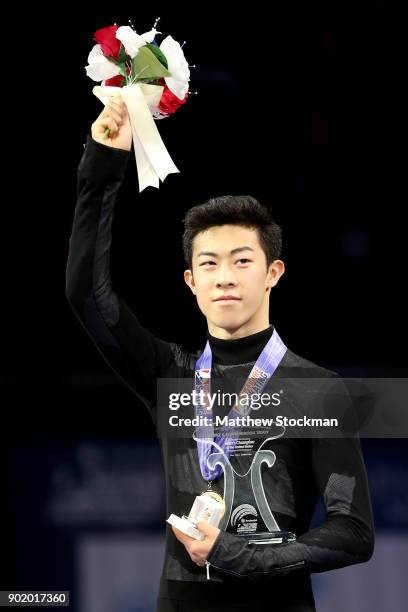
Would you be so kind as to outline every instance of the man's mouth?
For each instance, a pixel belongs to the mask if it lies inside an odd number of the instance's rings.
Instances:
[[[225,302],[238,301],[241,299],[237,297],[230,295],[226,295],[224,296],[220,296],[220,297],[215,299],[214,301],[219,302]]]

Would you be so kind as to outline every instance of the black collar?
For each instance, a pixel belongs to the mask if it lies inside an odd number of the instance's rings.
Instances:
[[[274,327],[270,324],[269,327],[261,331],[242,338],[229,340],[217,338],[209,334],[207,329],[207,337],[209,341],[212,353],[213,362],[223,365],[234,365],[252,362],[256,361],[264,347],[272,335]]]

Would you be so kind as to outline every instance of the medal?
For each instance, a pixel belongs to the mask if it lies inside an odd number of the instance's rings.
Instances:
[[[210,489],[208,489],[208,490],[200,494],[202,495],[209,496],[213,498],[213,499],[217,501],[221,509],[221,513],[220,518],[224,515],[226,508],[225,502],[221,495],[214,491]]]

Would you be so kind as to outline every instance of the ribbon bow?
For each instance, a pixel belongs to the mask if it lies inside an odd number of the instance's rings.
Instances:
[[[127,108],[131,124],[140,192],[149,186],[159,188],[159,179],[163,182],[169,173],[179,173],[162,140],[153,118],[149,107],[156,107],[160,100],[163,90],[162,86],[140,83],[135,83],[123,87],[103,86],[94,86],[93,91],[94,95],[106,106],[110,98],[120,95],[125,103]]]

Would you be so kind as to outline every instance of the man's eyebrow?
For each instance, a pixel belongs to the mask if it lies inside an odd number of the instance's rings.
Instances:
[[[233,255],[246,250],[250,250],[250,251],[254,252],[254,249],[248,246],[241,246],[243,247],[238,247],[232,250],[231,249],[230,255]],[[215,252],[202,251],[197,255],[198,257],[203,256],[207,256],[216,257],[218,256]]]

